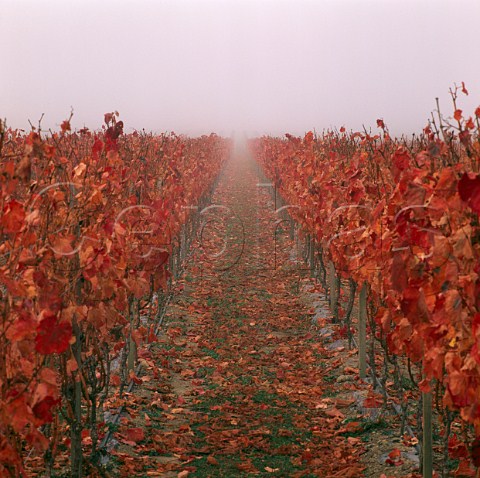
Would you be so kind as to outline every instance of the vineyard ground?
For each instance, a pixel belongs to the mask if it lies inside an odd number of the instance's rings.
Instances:
[[[127,411],[115,435],[108,465],[112,476],[218,477],[265,476],[379,477],[383,472],[388,476],[409,476],[418,466],[412,448],[403,445],[396,416],[379,409],[364,410],[360,405],[366,395],[366,385],[359,382],[356,354],[348,350],[347,344],[329,324],[329,311],[322,294],[300,262],[292,261],[292,244],[287,234],[275,229],[276,215],[268,189],[261,186],[254,161],[244,156],[228,162],[213,197],[213,204],[227,206],[228,210],[218,208],[218,214],[227,214],[229,220],[221,221],[212,216],[193,248],[193,255],[176,287],[177,291],[167,311],[164,331],[150,353],[157,367],[144,369],[143,383],[128,399]],[[394,447],[402,451],[403,465],[390,467],[384,462]],[[215,255],[223,246],[224,237],[228,238],[224,254]]]

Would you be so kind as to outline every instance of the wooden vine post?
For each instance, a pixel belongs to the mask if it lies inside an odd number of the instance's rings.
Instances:
[[[422,474],[423,478],[432,478],[433,474],[433,463],[432,450],[433,446],[432,437],[432,392],[422,392],[422,399],[423,431],[422,452],[423,461]]]
[[[130,298],[129,303],[129,307],[130,331],[128,339],[129,345],[128,349],[127,364],[127,377],[131,371],[134,371],[137,351],[136,349],[136,345],[135,341],[133,337],[133,333],[135,325],[135,308],[136,302],[134,298]]]
[[[83,472],[83,461],[82,438],[81,434],[82,430],[82,382],[80,378],[82,371],[82,334],[75,317],[72,322],[73,335],[75,338],[75,342],[72,346],[73,355],[77,363],[78,368],[73,388],[73,394],[71,401],[73,404],[73,416],[70,435],[71,441],[70,455],[71,469],[71,476],[75,478],[82,478]]]
[[[359,296],[358,337],[359,366],[359,374],[361,379],[364,379],[366,376],[366,334],[367,312],[367,284],[368,283],[364,282],[361,288]]]
[[[336,273],[334,264],[331,260],[329,263],[328,277],[329,293],[330,305],[330,309],[334,314],[335,305],[337,301],[336,292],[337,292],[336,283]],[[335,321],[335,316],[334,319]]]
[[[315,267],[315,241],[313,237],[314,236],[309,236],[309,254],[310,268],[312,276],[314,275]]]

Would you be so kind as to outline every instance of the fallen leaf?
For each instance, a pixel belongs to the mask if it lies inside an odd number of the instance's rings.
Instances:
[[[344,418],[344,414],[337,409],[335,408],[325,411],[326,416],[327,415],[336,418]]]
[[[344,399],[340,398],[335,401],[336,408],[346,408],[353,404],[356,401],[353,399]]]
[[[387,459],[386,459],[385,463],[391,466],[399,466],[403,464],[404,463],[402,459],[401,458],[402,454],[400,450],[398,448],[394,448],[389,454]]]
[[[141,428],[130,428],[125,431],[124,435],[130,443],[131,442],[137,443],[145,439],[145,434],[143,429]]]

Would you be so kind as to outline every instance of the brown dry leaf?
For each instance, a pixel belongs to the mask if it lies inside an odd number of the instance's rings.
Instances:
[[[130,428],[125,431],[125,436],[128,441],[128,442],[132,442],[137,443],[145,439],[145,434],[143,429],[141,428]]]
[[[334,401],[337,408],[346,408],[353,404],[356,401],[353,399],[348,399],[340,398]]]
[[[337,409],[335,408],[325,411],[326,416],[327,415],[335,418],[339,418],[343,419],[344,418],[344,414]]]

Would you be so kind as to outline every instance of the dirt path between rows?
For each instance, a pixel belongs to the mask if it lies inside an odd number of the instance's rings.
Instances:
[[[164,334],[148,353],[141,358],[145,364],[144,385],[129,398],[128,412],[116,434],[118,443],[111,455],[112,476],[219,477],[262,476],[349,477],[362,476],[360,456],[365,450],[358,439],[347,438],[340,428],[344,416],[340,410],[352,404],[347,400],[334,400],[332,387],[339,386],[324,379],[332,352],[326,348],[312,319],[314,311],[299,298],[299,288],[306,274],[301,263],[295,261],[295,253],[283,223],[279,223],[269,191],[258,176],[255,163],[244,153],[238,152],[225,168],[213,197],[214,206],[203,214],[205,220],[184,275],[177,285],[178,291],[168,309]]]

